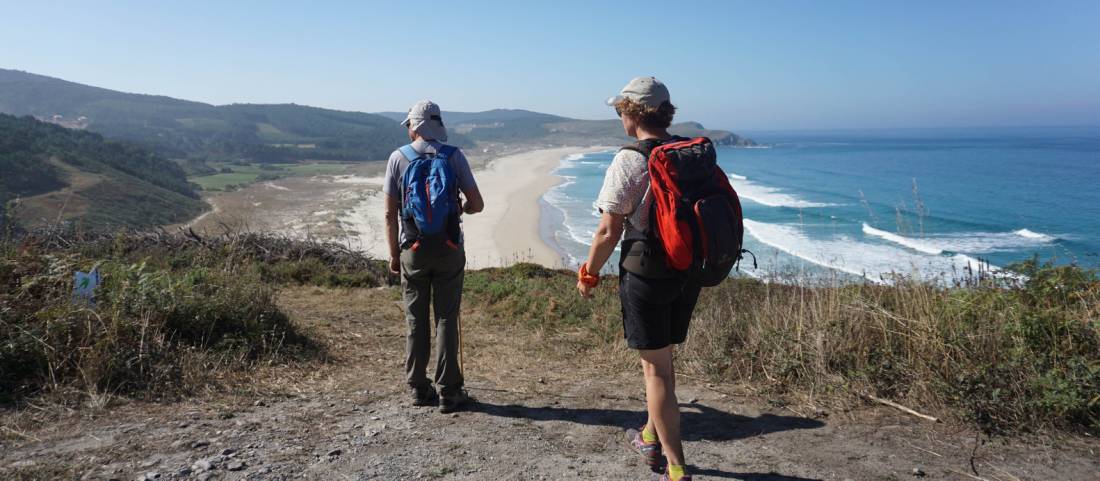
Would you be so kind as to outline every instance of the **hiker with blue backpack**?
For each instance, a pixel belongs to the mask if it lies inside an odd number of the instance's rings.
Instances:
[[[672,346],[683,343],[702,287],[717,285],[727,278],[742,256],[743,224],[740,202],[725,173],[719,168],[713,143],[705,137],[690,139],[668,133],[675,111],[666,85],[652,77],[639,77],[630,81],[609,103],[621,119],[624,132],[638,141],[622,148],[612,160],[595,204],[601,218],[586,261],[579,267],[577,289],[587,299],[600,282],[599,273],[619,245],[619,296],[621,300],[624,334],[628,346],[639,352],[643,370],[648,418],[642,428],[628,430],[626,440],[653,471],[660,473],[659,481],[690,481],[682,445]]]
[[[483,210],[484,204],[467,159],[459,148],[444,144],[447,134],[439,107],[428,99],[414,104],[402,124],[407,128],[411,142],[392,153],[388,160],[383,187],[386,198],[386,224],[390,258],[390,271],[400,275],[408,327],[405,371],[414,406],[438,405],[442,413],[454,412],[469,400],[460,366],[460,308],[466,261],[460,224],[461,214],[475,214]],[[435,312],[436,352],[434,383],[439,389],[438,393],[426,375],[431,349],[430,313]]]

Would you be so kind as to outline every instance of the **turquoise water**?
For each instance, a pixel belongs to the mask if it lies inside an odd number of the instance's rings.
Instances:
[[[957,277],[980,264],[996,269],[1037,255],[1056,262],[1100,266],[1100,128],[1023,128],[1019,129],[935,129],[811,132],[764,132],[748,134],[767,148],[719,148],[719,160],[742,199],[747,227],[746,246],[758,255],[759,269],[743,269],[748,276],[833,274],[842,277],[879,280],[898,274],[926,277]],[[613,151],[566,158],[557,173],[567,180],[544,196],[543,237],[575,263],[584,259],[598,218],[592,206]]]

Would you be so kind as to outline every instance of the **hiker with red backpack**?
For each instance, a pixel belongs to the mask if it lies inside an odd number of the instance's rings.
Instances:
[[[388,160],[383,187],[386,199],[386,229],[390,255],[390,271],[401,276],[408,332],[405,369],[413,406],[439,405],[440,412],[448,413],[458,409],[469,400],[460,366],[460,335],[459,316],[464,277],[465,257],[460,220],[461,214],[475,214],[482,211],[484,203],[467,160],[459,148],[444,144],[447,134],[439,107],[428,99],[415,103],[402,123],[407,128],[411,143],[393,152]],[[426,376],[431,347],[430,312],[434,308],[437,350],[434,380],[439,389],[438,394]]]
[[[619,150],[609,167],[595,205],[602,216],[586,261],[579,267],[577,288],[582,296],[589,297],[600,282],[599,273],[622,239],[619,266],[619,287],[625,339],[629,347],[639,351],[645,380],[648,420],[641,429],[627,431],[628,441],[642,456],[651,469],[661,473],[660,481],[690,481],[681,441],[679,409],[676,396],[672,345],[684,343],[701,287],[717,285],[728,276],[741,257],[743,230],[740,203],[724,172],[718,167],[714,146],[708,138],[686,139],[668,133],[675,111],[666,85],[652,77],[638,77],[629,82],[618,95],[608,100],[620,117],[625,133],[638,141]]]

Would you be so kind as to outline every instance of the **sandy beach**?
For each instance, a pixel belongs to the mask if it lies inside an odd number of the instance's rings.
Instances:
[[[524,152],[495,159],[484,169],[475,170],[475,177],[485,201],[485,210],[475,215],[463,215],[463,226],[468,268],[479,268],[505,266],[520,262],[532,262],[551,267],[562,267],[564,263],[561,256],[540,237],[540,199],[548,190],[561,182],[561,178],[552,174],[565,156],[607,149],[598,147],[563,147]],[[383,215],[384,205],[382,194],[376,190],[381,183],[382,178],[352,177],[336,181],[363,185],[362,200],[340,217],[341,223],[359,248],[378,258],[387,258]]]
[[[388,259],[388,250],[385,234],[383,180],[376,169],[359,168],[346,174],[288,178],[251,185],[239,191],[208,196],[206,200],[213,206],[212,210],[181,226],[185,228],[194,227],[199,233],[220,234],[228,224],[243,230],[260,230],[336,241],[378,259]],[[475,215],[462,215],[468,268],[500,267],[522,262],[532,262],[551,267],[565,267],[563,257],[540,236],[541,209],[540,200],[547,191],[563,181],[554,172],[568,155],[607,150],[609,147],[559,147],[510,154],[492,160],[485,168],[475,169],[474,174],[485,201],[485,210]]]
[[[485,210],[477,215],[465,216],[463,222],[465,234],[468,265],[474,268],[508,265],[518,262],[532,262],[551,267],[561,267],[563,263],[560,255],[539,236],[540,210],[539,200],[545,192],[561,182],[561,178],[551,173],[560,166],[561,159],[571,154],[592,150],[567,147],[532,151],[503,157],[494,161],[485,169],[474,173],[486,203]]]

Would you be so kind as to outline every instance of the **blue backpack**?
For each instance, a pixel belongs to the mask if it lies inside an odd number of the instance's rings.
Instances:
[[[450,234],[451,219],[457,216],[460,209],[458,202],[458,182],[449,159],[457,149],[453,146],[443,145],[433,157],[418,153],[411,145],[405,145],[399,149],[402,155],[409,160],[409,164],[402,178],[402,218],[405,219],[406,231],[415,226],[416,232],[405,232],[409,241],[418,242],[425,237],[441,234]]]

